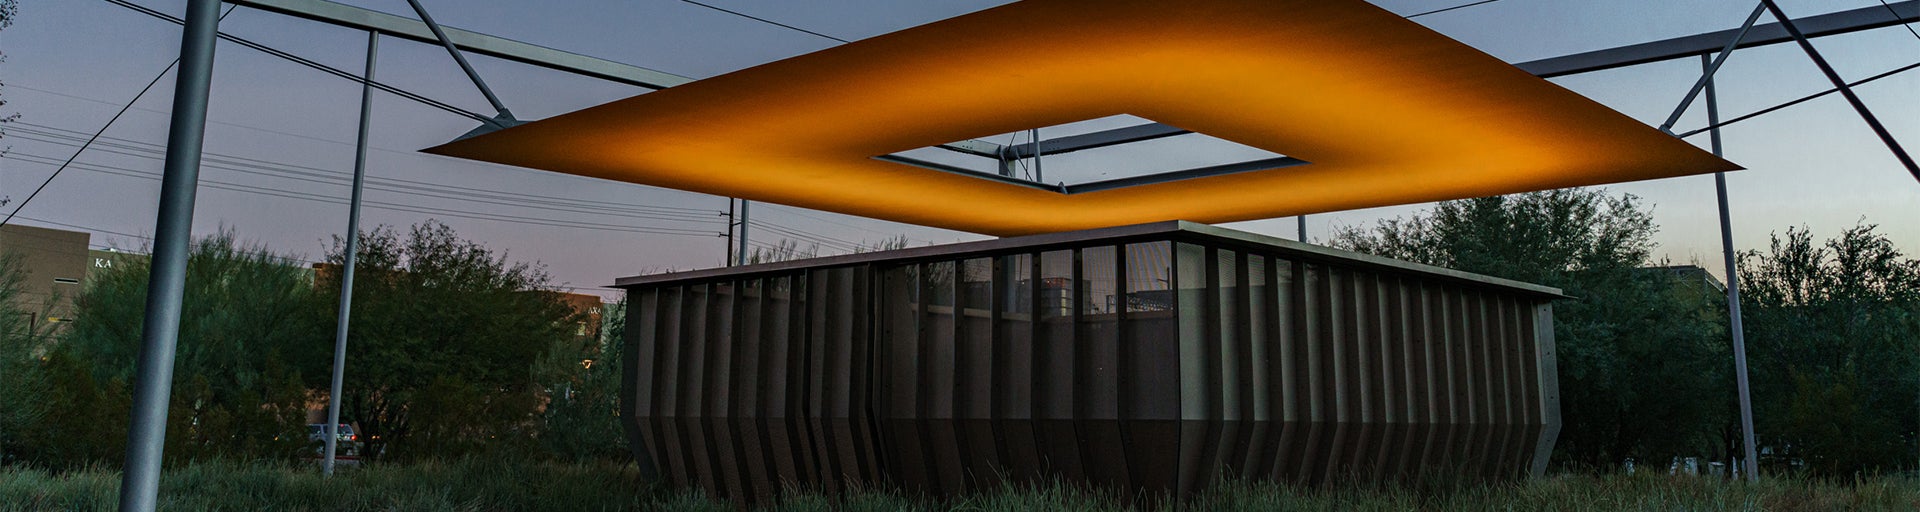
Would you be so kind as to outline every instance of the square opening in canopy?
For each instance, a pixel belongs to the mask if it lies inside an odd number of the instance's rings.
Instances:
[[[1302,165],[1304,160],[1123,114],[1039,129],[1012,132],[876,156],[880,160],[987,179],[1011,185],[1071,194]]]

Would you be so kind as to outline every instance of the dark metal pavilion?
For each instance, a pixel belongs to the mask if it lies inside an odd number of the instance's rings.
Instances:
[[[1407,478],[1439,470],[1503,479],[1542,472],[1559,427],[1551,312],[1556,289],[1320,247],[1200,224],[1178,221],[620,279],[629,299],[623,420],[645,472],[716,494],[754,499],[794,484],[832,491],[883,482],[936,493],[1057,477],[1135,490],[1187,492],[1227,477],[1305,482]]]

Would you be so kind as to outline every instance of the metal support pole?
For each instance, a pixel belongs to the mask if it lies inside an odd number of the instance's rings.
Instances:
[[[1872,112],[1815,48],[1805,36],[1788,17],[1784,14],[1773,0],[1762,0],[1762,5],[1772,13],[1779,23],[1792,37],[1829,80],[1839,91],[1900,162],[1916,179],[1920,181],[1920,166],[1891,135]]]
[[[1297,216],[1297,233],[1299,241],[1305,243],[1308,241],[1307,234],[1307,224],[1306,215],[1302,214],[1302,215]]]
[[[738,246],[736,258],[736,265],[747,265],[749,257],[749,240],[748,236],[749,222],[749,209],[750,201],[741,198],[739,210],[739,229],[737,237]]]
[[[358,237],[370,123],[372,88],[370,84],[374,77],[379,34],[370,30],[368,37],[363,86],[349,214],[341,277],[342,281],[337,315],[333,365],[328,404],[327,422],[325,428],[323,474],[330,475],[334,472],[347,343],[358,245]]]
[[[127,450],[120,497],[121,511],[152,511],[156,507],[168,411],[190,243],[192,219],[212,75],[220,0],[190,0],[187,5],[158,208],[141,344],[131,410]]]
[[[1033,148],[1033,160],[1034,182],[1044,184],[1045,182],[1042,169],[1042,148],[1040,144],[1040,133],[1038,128],[1031,129],[1031,137],[1034,143]]]
[[[514,117],[467,61],[458,47],[453,44],[439,25],[435,23],[418,0],[407,0],[412,8],[465,73],[485,97],[497,112],[498,116],[494,120],[495,124],[505,127],[517,123]]]
[[[1707,66],[1703,75],[1690,89],[1683,99],[1666,120],[1658,129],[1672,135],[1671,129],[1694,100],[1708,84],[1713,76],[1731,53],[1740,43],[1751,29],[1766,8],[1764,3],[1757,6],[1734,36]]]
[[[1748,372],[1737,268],[1737,260],[1731,232],[1725,173],[1715,173],[1715,179],[1726,280],[1726,299],[1729,312],[1729,325],[1735,365],[1735,374],[1745,459],[1740,468],[1750,482],[1758,480],[1757,455]],[[1709,78],[1705,85],[1706,104],[1710,130],[1711,149],[1716,156],[1723,156],[1723,150],[1714,82]],[[1713,70],[1711,61],[1706,55],[1702,55],[1703,70],[1710,77]]]

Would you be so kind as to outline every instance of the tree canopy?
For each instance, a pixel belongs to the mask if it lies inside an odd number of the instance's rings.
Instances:
[[[1804,227],[1771,237],[1769,249],[1749,251],[1740,258],[1757,430],[1763,437],[1760,445],[1774,448],[1782,456],[1802,460],[1818,473],[1839,474],[1913,467],[1920,454],[1916,449],[1916,425],[1920,425],[1920,319],[1920,261],[1902,254],[1875,226],[1862,223],[1819,245]]]
[[[581,332],[581,317],[558,297],[537,264],[515,263],[431,220],[403,234],[385,226],[366,234],[359,258],[342,421],[358,424],[369,455],[406,459],[452,457],[483,450],[528,450],[544,444],[567,447],[579,458],[608,456],[621,437],[609,434],[617,391],[617,364],[591,374],[579,362],[588,356],[616,362],[595,332]],[[315,455],[306,426],[308,412],[324,402],[330,376],[342,254],[338,245],[318,269],[224,233],[197,240],[189,258],[166,447],[172,461],[212,457],[292,459]],[[51,337],[29,332],[9,299],[19,292],[18,273],[7,259],[0,259],[0,404],[0,456],[63,468],[116,460],[123,455],[133,373],[139,346],[150,266],[146,258],[129,255],[89,276],[66,331]],[[550,409],[556,390],[563,400]]]
[[[49,403],[42,399],[47,391],[45,379],[35,368],[39,354],[44,348],[44,329],[36,329],[26,318],[36,312],[23,310],[14,298],[21,296],[24,276],[18,258],[11,254],[0,254],[0,464],[12,461],[28,443],[31,432],[49,410]]]
[[[304,423],[308,395],[291,356],[325,339],[307,272],[293,259],[238,241],[230,230],[197,241],[189,255],[167,435],[169,452],[191,458],[226,453],[286,456],[297,453],[306,442]],[[65,411],[45,424],[51,436],[69,432],[101,432],[84,442],[100,451],[87,456],[113,458],[124,444],[125,402],[140,348],[150,266],[147,258],[127,257],[91,275],[75,305],[75,319],[47,362],[49,375],[58,381],[56,392],[71,395],[72,403],[98,403],[112,406]]]
[[[534,437],[533,422],[544,395],[530,366],[558,346],[579,337],[577,313],[559,300],[539,265],[512,262],[477,243],[459,238],[449,226],[430,221],[413,227],[404,236],[385,226],[362,235],[357,265],[343,410],[377,438],[368,438],[368,451],[382,456],[419,457],[529,444]],[[317,289],[322,297],[337,304],[339,272],[321,272]],[[327,259],[336,269],[344,260],[344,243],[337,243]],[[326,373],[309,370],[309,386],[324,389]],[[326,369],[332,358],[315,355],[300,359]],[[334,307],[323,308],[330,319]]]

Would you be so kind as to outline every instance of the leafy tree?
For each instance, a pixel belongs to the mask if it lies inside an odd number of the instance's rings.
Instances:
[[[32,312],[23,310],[20,305],[24,277],[18,258],[10,254],[0,254],[0,465],[8,462],[23,448],[27,440],[25,436],[32,426],[38,423],[48,410],[48,403],[43,399],[47,388],[44,376],[38,369],[38,354],[43,351],[42,332],[33,328],[32,323],[25,320]]]
[[[818,243],[811,243],[803,247],[800,241],[789,239],[781,239],[772,245],[763,247],[754,247],[748,256],[747,264],[769,263],[818,257],[821,248]],[[853,245],[853,253],[864,253],[903,249],[909,246],[910,240],[906,235],[902,234],[881,239],[880,241],[868,243],[864,241]]]
[[[584,460],[596,458],[623,459],[630,457],[623,428],[619,422],[619,402],[622,389],[625,316],[626,304],[624,300],[605,308],[601,328],[592,335],[562,344],[535,368],[550,399],[541,415],[540,445],[547,453],[565,460]]]
[[[366,438],[368,453],[378,457],[415,458],[446,456],[486,449],[527,447],[535,435],[536,415],[544,396],[530,367],[558,345],[575,340],[578,317],[551,289],[540,266],[510,262],[479,244],[461,239],[446,225],[429,220],[413,227],[404,237],[386,226],[361,234],[343,403],[347,421],[359,421]],[[339,272],[321,272],[318,289],[325,299],[337,304]],[[336,269],[344,260],[343,244],[337,241],[328,259]],[[332,358],[315,355],[300,360],[325,368]],[[321,389],[325,380],[314,379],[308,385]],[[303,375],[328,375],[311,369]],[[331,320],[333,308],[321,308]]]
[[[1767,251],[1749,251],[1739,259],[1745,299],[1744,316],[1751,353],[1751,373],[1758,431],[1763,445],[1788,458],[1803,460],[1816,473],[1834,475],[1914,467],[1916,456],[1916,424],[1920,422],[1920,341],[1913,335],[1920,331],[1920,261],[1903,255],[1873,224],[1853,227],[1818,246],[1807,229],[1789,229],[1784,238],[1775,234]]]
[[[189,458],[223,455],[246,457],[291,457],[303,453],[307,440],[304,424],[308,396],[297,371],[284,356],[320,341],[321,326],[311,321],[315,305],[308,271],[289,258],[273,254],[263,247],[241,245],[229,231],[199,240],[189,256],[167,438],[167,453]],[[92,276],[75,304],[76,320],[44,366],[61,404],[45,423],[44,445],[86,444],[99,451],[54,458],[70,462],[119,457],[128,403],[123,396],[135,376],[151,263],[145,258],[124,258]]]
[[[1563,424],[1555,459],[1562,464],[1605,468],[1630,457],[1659,461],[1721,447],[1714,442],[1726,420],[1725,346],[1712,295],[1688,291],[1667,272],[1649,268],[1656,229],[1649,212],[1634,195],[1610,196],[1596,189],[1567,189],[1443,202],[1410,218],[1384,220],[1370,227],[1338,230],[1332,245],[1355,251],[1558,287],[1572,298],[1555,302],[1555,340],[1557,344]]]
[[[759,264],[812,258],[817,256],[820,249],[819,243],[815,243],[803,248],[798,241],[790,239],[781,239],[772,246],[752,248],[747,260],[747,264]]]

